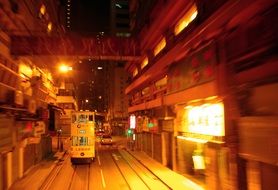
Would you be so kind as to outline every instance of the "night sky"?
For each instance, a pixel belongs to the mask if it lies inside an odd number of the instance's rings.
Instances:
[[[72,20],[71,21],[71,29],[73,32],[77,32],[84,35],[91,35],[96,34],[100,32],[103,32],[108,33],[110,29],[110,0],[72,0],[71,7],[72,8],[71,13]]]

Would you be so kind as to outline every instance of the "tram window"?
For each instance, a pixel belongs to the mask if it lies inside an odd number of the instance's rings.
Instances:
[[[88,137],[83,137],[73,136],[72,139],[72,146],[85,146],[89,145],[88,141]]]
[[[88,143],[88,137],[79,137],[79,142],[80,142],[79,146],[86,146]]]
[[[89,115],[89,121],[93,121],[93,115]]]
[[[86,122],[87,118],[86,115],[82,114],[80,115],[79,116],[79,122]]]
[[[73,136],[72,139],[72,146],[78,146],[79,145],[78,141],[78,137]]]

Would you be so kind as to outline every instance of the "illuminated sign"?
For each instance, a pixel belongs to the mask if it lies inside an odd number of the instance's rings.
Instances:
[[[220,103],[209,103],[198,106],[190,106],[186,107],[186,108],[188,112],[187,116],[188,118],[188,132],[193,133],[208,135],[215,136],[223,136],[225,135],[224,122],[224,106],[222,102]]]
[[[131,115],[130,118],[130,127],[131,129],[135,129],[136,125],[136,119],[135,115]]]

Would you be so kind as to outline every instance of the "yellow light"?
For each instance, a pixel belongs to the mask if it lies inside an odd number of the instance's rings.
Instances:
[[[145,57],[145,58],[142,63],[141,65],[141,69],[143,69],[148,63],[148,57]]]
[[[200,106],[191,106],[186,107],[188,112],[188,131],[192,133],[193,133],[216,136],[224,136],[225,134],[224,121],[224,106],[222,102],[218,102],[220,103],[212,103],[204,104]]]
[[[197,16],[198,15],[197,6],[194,4],[178,22],[175,27],[175,35],[177,35],[189,25],[189,23],[191,23]]]
[[[162,49],[164,49],[166,45],[166,40],[164,37],[157,45],[154,50],[154,56],[156,56],[160,51],[161,53]]]
[[[208,142],[208,140],[195,138],[183,136],[177,136],[177,138],[190,141],[198,143],[202,143],[203,144]]]
[[[65,66],[64,64],[59,67],[60,72],[64,73],[68,73],[67,72],[72,70],[72,67],[70,67],[66,65]]]
[[[194,169],[205,169],[205,164],[204,157],[200,155],[196,155],[192,156],[193,159]]]
[[[42,4],[40,8],[40,11],[41,15],[45,15],[46,11],[46,8],[44,4]]]
[[[25,64],[20,64],[19,66],[19,70],[20,76],[22,76],[24,78],[28,77],[31,78],[33,73],[33,72],[30,66],[29,66]]]

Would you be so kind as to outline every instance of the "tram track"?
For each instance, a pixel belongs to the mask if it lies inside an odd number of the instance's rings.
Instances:
[[[121,157],[123,160],[134,173],[141,181],[145,186],[146,188],[150,190],[154,189],[153,186],[153,184],[150,184],[150,181],[155,181],[155,183],[160,183],[161,186],[166,187],[162,189],[173,189],[164,182],[156,175],[143,164],[138,161],[134,156],[129,153],[125,151],[126,152],[125,155],[122,153],[120,153]],[[129,181],[125,175],[123,169],[121,169],[121,166],[116,162],[118,162],[113,155],[113,153],[111,153],[112,158],[113,156],[113,161],[117,167],[125,181],[126,182],[129,189],[133,189],[128,181]],[[145,171],[142,170],[143,167]]]
[[[150,172],[155,178],[152,178],[159,181],[160,182],[166,187],[171,190],[172,190],[172,187],[171,187],[167,184],[158,176],[151,170],[147,167],[136,157],[132,154],[127,151],[125,151],[126,153],[127,154],[134,159],[131,160],[136,160],[135,164],[141,164],[139,165],[143,167]]]
[[[96,184],[102,184],[102,189],[107,187],[103,184],[107,183],[111,185],[111,180],[104,178],[108,176],[102,174],[105,169],[103,171],[102,165],[92,164],[83,164],[73,165],[69,166],[70,163],[68,154],[65,154],[55,165],[38,190],[49,190],[53,188],[58,189],[58,187],[65,190],[71,190],[80,189],[80,188],[85,190],[94,189]],[[110,151],[110,158],[106,161],[110,160],[112,164],[118,172],[122,179],[122,181],[126,188],[131,190],[136,189],[146,189],[150,190],[155,189],[159,189],[163,190],[172,189],[148,168],[135,157],[127,151],[114,149]],[[69,171],[71,172],[66,174],[68,181],[63,185],[61,182],[59,186],[58,179],[62,179],[62,176],[65,176],[64,171]],[[100,173],[98,179],[104,181],[94,181],[90,184],[90,180],[95,179],[93,172],[98,170],[100,168]]]
[[[61,158],[56,161],[54,166],[50,173],[48,175],[43,182],[40,187],[39,190],[46,190],[50,189],[50,187],[58,174],[59,174],[61,170],[64,165],[65,161],[69,156],[67,153],[67,151],[65,151]]]
[[[76,174],[76,170],[77,166],[75,164],[74,166],[74,172],[72,174],[70,182],[68,189],[71,189],[74,178],[74,177]]]

